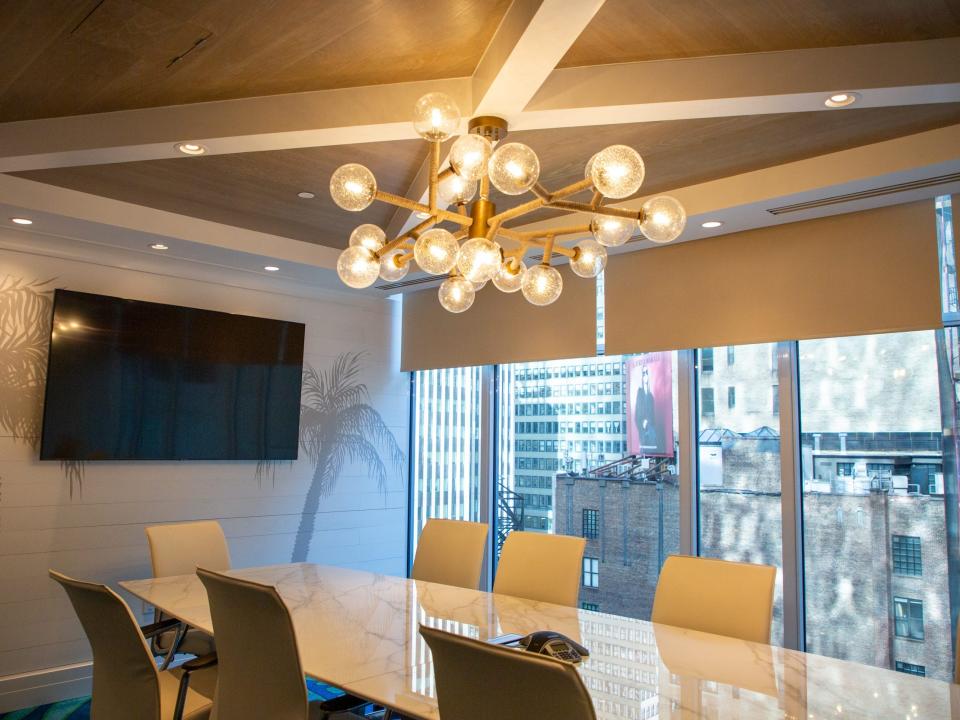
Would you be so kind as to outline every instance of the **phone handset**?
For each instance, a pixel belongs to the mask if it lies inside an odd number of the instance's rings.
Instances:
[[[585,657],[589,656],[589,651],[584,647],[563,634],[553,631],[539,631],[530,634],[520,639],[518,643],[528,651],[542,654],[572,663],[578,663]]]

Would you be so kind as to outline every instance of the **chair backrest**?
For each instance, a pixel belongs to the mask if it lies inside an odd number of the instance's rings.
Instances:
[[[207,591],[218,654],[218,680],[212,720],[308,720],[308,697],[293,625],[289,611],[275,587],[239,579],[198,567],[196,572]]]
[[[474,589],[478,589],[481,575],[488,531],[488,524],[482,523],[441,519],[429,519],[421,532],[411,574],[412,579]]]
[[[154,577],[163,577],[175,575],[193,574],[198,566],[217,571],[224,571],[230,569],[230,558],[228,546],[221,526],[217,521],[198,521],[193,522],[157,525],[145,528],[150,550]]]
[[[104,585],[78,581],[51,570],[48,575],[65,589],[91,645],[93,656],[93,686],[91,716],[100,720],[128,720],[132,717],[154,720],[160,717],[160,690],[156,665],[133,614],[120,596]]]
[[[527,720],[531,718],[563,718],[567,720],[595,720],[596,714],[590,697],[579,674],[573,665],[541,655],[493,645],[421,625],[420,632],[431,649],[440,716],[445,720],[474,720],[478,718],[497,718],[501,720]]]
[[[651,620],[655,623],[670,625],[767,644],[769,644],[776,570],[773,566],[735,562],[690,556],[672,555],[667,558],[661,570],[654,599]]]
[[[507,538],[502,548],[494,585],[494,593],[576,607],[582,573],[582,559],[586,542],[584,538],[528,532],[514,531]]]

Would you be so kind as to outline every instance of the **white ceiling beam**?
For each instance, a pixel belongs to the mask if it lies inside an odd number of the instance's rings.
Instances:
[[[450,79],[328,90],[172,106],[0,124],[0,173],[57,167],[100,164],[179,157],[187,157],[173,147],[179,142],[188,141],[203,144],[210,155],[419,138],[412,127],[410,113],[417,99],[427,92],[440,91],[450,94],[461,107],[471,107],[471,78]]]
[[[507,11],[485,51],[471,79],[472,93],[471,117],[494,115],[508,120],[520,114],[602,5],[605,0],[515,0]],[[403,196],[426,202],[430,175],[429,157],[427,153],[415,178]],[[393,215],[386,228],[387,236],[395,237],[420,221],[408,211],[399,208]]]
[[[954,102],[960,101],[960,63],[949,62],[945,58],[960,57],[960,37],[937,40],[702,57],[558,69],[551,73],[523,113],[512,122],[512,129],[518,130],[810,111],[838,111],[824,106],[825,99],[834,92],[860,92],[855,108]]]

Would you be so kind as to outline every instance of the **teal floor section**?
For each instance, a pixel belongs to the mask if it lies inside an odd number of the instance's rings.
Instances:
[[[53,704],[39,706],[0,714],[0,720],[90,720],[90,696],[57,702]],[[330,686],[307,678],[306,682],[310,701],[327,700],[341,695],[342,691]]]

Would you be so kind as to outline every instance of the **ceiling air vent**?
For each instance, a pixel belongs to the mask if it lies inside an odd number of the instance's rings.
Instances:
[[[427,276],[412,279],[378,285],[374,286],[374,289],[385,291],[391,291],[435,282],[440,279],[436,276]]]
[[[849,202],[935,186],[960,181],[960,173],[952,173],[893,185],[889,185],[848,194],[837,195],[815,200],[767,209],[770,214],[777,215],[791,213]]]

